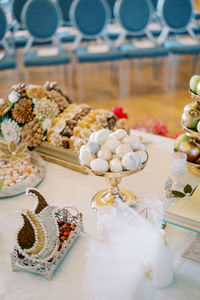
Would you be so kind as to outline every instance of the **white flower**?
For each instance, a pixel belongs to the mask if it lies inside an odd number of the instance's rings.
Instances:
[[[1,131],[4,138],[7,143],[8,143],[13,140],[16,144],[19,143],[20,139],[20,128],[17,123],[13,120],[11,120],[9,119],[1,124]]]
[[[5,102],[6,101],[2,98],[0,98],[0,105],[3,105]]]
[[[9,102],[14,103],[16,103],[18,101],[19,97],[15,91],[14,91],[10,93],[8,97],[9,101]]]
[[[32,100],[33,104],[36,104],[37,100],[38,99],[34,98]]]
[[[42,129],[45,131],[50,129],[51,125],[51,123],[52,123],[50,119],[46,118],[48,119],[45,119],[42,123]]]

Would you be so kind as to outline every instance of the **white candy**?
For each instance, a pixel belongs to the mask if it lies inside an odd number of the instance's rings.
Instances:
[[[89,140],[93,142],[95,142],[95,140],[96,132],[93,132],[90,136]]]
[[[95,142],[99,144],[100,145],[102,145],[106,140],[110,134],[110,131],[107,129],[102,129],[98,131],[97,131],[95,135]]]
[[[92,159],[93,158],[91,153],[90,152],[86,150],[82,150],[82,152],[80,152],[80,154],[79,158],[82,165],[89,167],[90,165],[90,163]]]
[[[140,162],[143,163],[147,160],[147,153],[145,151],[141,150],[136,152],[139,156],[140,158]]]
[[[108,137],[108,138],[104,144],[103,143],[102,147],[106,147],[110,149],[111,151],[111,152],[115,153],[116,149],[120,144],[120,143],[117,139],[112,137]]]
[[[115,131],[115,136],[118,140],[122,140],[123,138],[127,136],[127,132],[123,129],[119,129]]]
[[[92,160],[90,164],[91,169],[94,171],[103,172],[107,172],[108,170],[108,163],[107,161],[103,159],[98,158],[93,160]]]
[[[87,152],[87,145],[82,145],[80,149],[80,153],[86,150]]]
[[[119,158],[115,158],[113,159],[109,162],[110,170],[113,172],[121,172],[123,168],[122,165],[121,160]]]
[[[100,149],[97,154],[97,157],[103,159],[107,161],[110,161],[112,157],[112,154],[110,149],[105,147],[101,149]]]
[[[87,150],[91,153],[97,154],[96,153],[98,152],[99,148],[99,144],[95,142],[89,141],[89,143],[87,145]]]
[[[132,149],[130,145],[128,144],[120,144],[116,149],[116,153],[118,157],[122,158],[124,154],[125,154],[132,151]]]
[[[140,159],[139,155],[135,152],[128,152],[130,153],[126,153],[122,158],[122,163],[123,167],[127,170],[133,170],[137,169],[140,163]]]
[[[141,142],[140,141],[137,137],[133,136],[128,136],[124,138],[123,141],[124,144],[129,144],[132,148],[132,150],[137,151],[135,150],[140,150],[141,146]]]

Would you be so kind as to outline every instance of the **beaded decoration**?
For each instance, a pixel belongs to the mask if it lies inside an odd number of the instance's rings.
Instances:
[[[43,196],[35,189],[31,188],[26,191],[27,196],[34,198],[35,204],[33,210],[24,210],[22,214],[23,224],[17,235],[17,242],[13,252],[11,254],[11,258],[13,270],[21,269],[40,274],[49,279],[51,279],[54,272],[60,261],[69,249],[78,236],[78,235],[82,229],[83,231],[82,216],[76,209],[76,216],[72,215],[67,208],[60,209],[54,206],[49,206]]]

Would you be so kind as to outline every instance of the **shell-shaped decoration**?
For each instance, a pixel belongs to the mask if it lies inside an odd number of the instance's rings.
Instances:
[[[58,249],[59,241],[59,231],[57,222],[55,216],[55,211],[57,208],[48,205],[46,201],[42,195],[35,189],[27,189],[26,195],[33,197],[37,201],[35,207],[33,211],[29,210],[25,211],[22,215],[24,222],[23,226],[19,232],[17,237],[19,250],[24,254],[36,259],[45,259],[52,255],[53,252]]]

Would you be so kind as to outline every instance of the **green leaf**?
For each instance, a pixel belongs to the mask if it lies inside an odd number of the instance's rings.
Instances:
[[[3,181],[0,181],[0,191],[1,191],[4,184]]]
[[[184,193],[187,194],[191,194],[192,193],[192,189],[191,185],[187,184],[184,188]]]
[[[192,196],[195,191],[197,187],[198,186],[196,186],[191,193]]]
[[[22,95],[16,91],[14,93],[19,97]]]
[[[41,123],[45,121],[45,118],[40,116],[38,118]]]
[[[181,192],[174,190],[172,190],[172,197],[182,198],[185,197],[185,194]]]
[[[11,107],[14,106],[14,103],[9,102],[8,105],[9,106]]]

